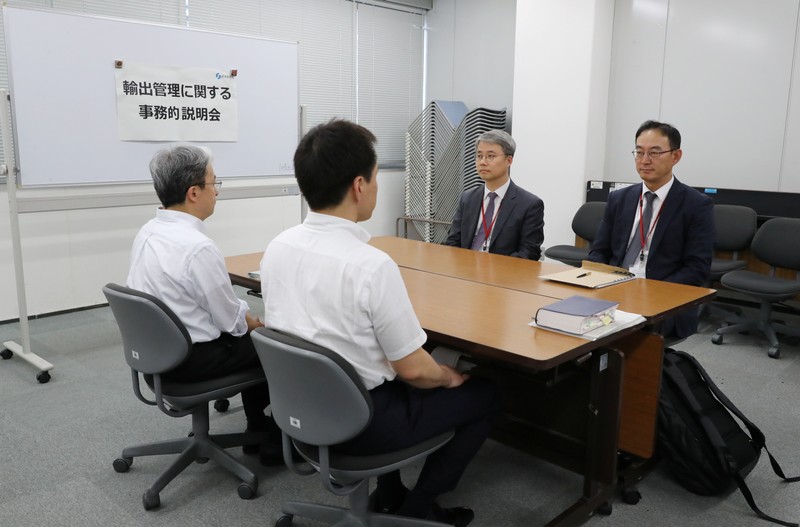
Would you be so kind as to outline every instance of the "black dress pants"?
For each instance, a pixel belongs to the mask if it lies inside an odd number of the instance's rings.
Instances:
[[[179,382],[199,382],[249,369],[262,367],[249,333],[239,338],[223,332],[220,337],[213,341],[193,344],[191,353],[184,363],[164,377]],[[268,384],[264,383],[245,389],[241,393],[244,410],[250,431],[267,431],[268,422],[263,412],[269,403]]]
[[[490,380],[479,378],[471,378],[457,388],[416,389],[399,380],[384,383],[370,391],[373,402],[373,419],[366,429],[357,437],[336,447],[340,451],[355,454],[377,454],[405,448],[455,428],[455,436],[441,448],[427,457],[414,490],[434,497],[454,489],[467,466],[488,436],[492,422],[500,410],[500,401],[496,387]]]

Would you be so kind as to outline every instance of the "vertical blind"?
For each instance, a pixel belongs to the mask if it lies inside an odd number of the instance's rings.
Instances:
[[[383,166],[401,166],[404,162],[404,137],[407,126],[423,107],[423,40],[424,10],[410,8],[397,9],[374,2],[370,5],[350,0],[5,0],[8,5],[34,7],[122,18],[282,40],[299,42],[299,99],[305,110],[306,122],[309,127],[336,117],[352,120],[369,128],[376,134],[379,163]],[[0,38],[0,88],[9,86],[4,38]],[[43,40],[42,45],[58,45]]]

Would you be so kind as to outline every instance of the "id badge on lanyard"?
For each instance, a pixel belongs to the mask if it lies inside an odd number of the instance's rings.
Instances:
[[[489,252],[489,247],[491,243],[491,238],[487,238],[481,245],[479,251],[482,252]]]
[[[646,278],[646,264],[648,253],[645,249],[642,254],[643,254],[643,259],[637,256],[634,260],[633,264],[630,266],[629,271],[633,273],[638,278]]]

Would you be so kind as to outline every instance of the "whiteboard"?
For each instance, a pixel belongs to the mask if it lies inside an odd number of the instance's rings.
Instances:
[[[214,68],[223,72],[238,69],[239,141],[203,143],[214,151],[214,168],[219,177],[291,175],[293,171],[292,159],[298,140],[298,44],[264,39],[124,20],[5,6],[3,10],[16,149],[21,184],[25,186],[92,184],[145,181],[150,179],[148,164],[154,152],[167,143],[122,141],[118,139],[114,64],[116,60],[171,66]]]

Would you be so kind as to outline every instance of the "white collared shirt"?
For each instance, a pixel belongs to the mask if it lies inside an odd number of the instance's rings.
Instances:
[[[496,196],[494,202],[494,208],[493,221],[497,216],[503,199],[510,185],[510,178],[500,187],[494,191],[488,190],[484,184],[483,207],[485,211],[489,204],[489,192],[495,192]],[[473,236],[478,233],[480,229],[483,229],[483,214],[478,213],[478,221]],[[487,246],[491,242],[493,227],[487,224],[487,228],[492,227],[492,230],[489,234]]]
[[[128,287],[153,295],[170,307],[187,328],[193,343],[207,342],[217,339],[223,332],[238,336],[244,335],[247,330],[246,314],[248,310],[248,304],[235,296],[222,254],[212,240],[205,234],[203,221],[189,214],[173,210],[158,209],[156,217],[142,227],[134,240],[127,283]]]
[[[649,249],[660,213],[663,204],[675,180],[673,175],[669,181],[657,190],[653,192],[656,196],[652,204],[653,209],[651,223],[648,230],[649,232],[645,233],[646,239],[644,250],[644,261],[635,260],[634,265],[639,266],[643,269],[646,268],[647,259],[649,254]],[[639,226],[640,216],[640,209],[638,205],[635,209],[634,221],[629,238],[629,243],[641,243]],[[640,201],[643,207],[646,202],[644,195],[647,192],[652,192],[642,182],[641,187]]]
[[[399,360],[420,348],[427,338],[414,312],[398,267],[387,254],[367,244],[370,237],[367,231],[352,221],[324,214],[309,212],[304,222],[281,233],[267,247],[260,266],[263,297],[265,301],[265,326],[286,332],[332,350],[352,363],[368,390],[396,377],[389,361]]]

